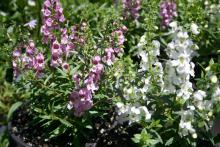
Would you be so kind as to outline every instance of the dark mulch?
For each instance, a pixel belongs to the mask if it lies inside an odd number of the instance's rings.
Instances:
[[[30,113],[30,109],[26,106],[22,106],[21,108],[14,112],[13,118],[11,122],[11,129],[8,131],[12,134],[13,134],[27,144],[27,146],[40,147],[74,147],[72,141],[74,137],[72,133],[67,131],[66,133],[56,138],[50,139],[51,140],[45,139],[45,130],[43,130],[40,126],[40,124],[37,125],[33,123],[29,123],[33,121],[33,114]],[[126,127],[127,129],[126,130],[124,126],[114,125],[113,124],[113,120],[110,116],[108,121],[104,120],[100,118],[94,118],[94,125],[96,129],[94,129],[87,134],[89,134],[89,138],[85,138],[85,140],[81,140],[78,142],[84,142],[85,146],[88,147],[135,147],[135,145],[131,140],[134,134],[140,132],[141,128],[138,126]],[[112,115],[110,111],[109,115]]]

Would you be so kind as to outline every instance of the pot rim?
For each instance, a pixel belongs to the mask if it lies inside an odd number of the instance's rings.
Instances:
[[[13,133],[12,132],[12,123],[10,122],[9,121],[8,126],[9,138],[13,140],[15,142],[20,146],[27,147],[31,147],[31,146],[25,143],[21,138],[17,136]]]

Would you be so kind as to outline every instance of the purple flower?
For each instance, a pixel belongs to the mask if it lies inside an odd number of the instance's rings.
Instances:
[[[173,1],[169,1],[167,0],[163,2],[160,4],[160,14],[162,18],[162,23],[161,23],[163,28],[166,28],[171,22],[174,16],[175,18],[177,15],[176,7],[176,3]]]
[[[36,19],[32,20],[29,22],[23,25],[29,27],[30,29],[34,29],[37,24],[36,25],[37,21]]]
[[[73,107],[74,111],[74,115],[78,117],[82,116],[85,112],[86,111],[90,109],[91,109],[91,108],[93,104],[92,100],[90,99],[92,99],[92,95],[91,91],[86,88],[82,88],[82,89],[78,91],[80,92],[74,91],[72,92],[70,96],[69,108],[72,109]]]
[[[42,76],[43,69],[45,68],[44,57],[45,56],[41,53],[37,54],[37,55],[35,59],[34,66],[34,68],[38,77]]]
[[[69,64],[65,62],[62,64],[63,71],[64,70],[68,70],[69,68]]]
[[[26,52],[27,56],[33,56],[34,55],[36,50],[34,42],[32,40],[30,41],[29,42],[29,43],[27,47],[26,48]]]
[[[49,17],[51,15],[51,11],[49,9],[45,9],[43,10],[43,14],[45,17]]]
[[[44,7],[49,8],[51,5],[50,0],[45,0],[44,5]]]
[[[77,87],[79,87],[80,82],[80,78],[79,74],[74,74],[72,79],[75,81]]]
[[[92,61],[93,64],[95,65],[99,63],[100,63],[101,59],[101,57],[99,56],[95,56]]]
[[[123,0],[122,2],[123,4],[124,14],[127,19],[129,16],[130,16],[135,19],[138,19],[139,15],[139,12],[141,8],[141,0]]]
[[[19,49],[17,49],[13,51],[13,58],[17,58],[21,56],[21,50]]]

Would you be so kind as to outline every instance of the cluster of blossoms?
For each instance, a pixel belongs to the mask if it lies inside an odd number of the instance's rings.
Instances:
[[[220,100],[220,93],[219,82],[216,75],[214,73],[211,69],[213,65],[213,63],[211,63],[206,69],[205,67],[206,77],[209,82],[209,83],[203,86],[202,90],[198,90],[194,93],[193,98],[193,103],[194,105],[198,110],[199,111],[203,112],[204,116],[204,120],[205,118],[208,122],[209,121],[213,114],[214,107]],[[209,125],[212,126],[212,124]]]
[[[123,0],[122,2],[123,4],[124,14],[127,19],[128,16],[132,16],[134,19],[138,19],[139,15],[139,12],[141,8],[141,0]]]
[[[169,93],[177,94],[177,97],[182,98],[185,100],[189,99],[193,91],[192,83],[190,81],[190,76],[194,77],[194,66],[195,66],[193,62],[191,62],[192,57],[195,55],[195,50],[199,47],[193,43],[188,34],[186,31],[184,31],[182,27],[177,27],[177,26],[176,22],[172,22],[170,26],[172,27],[174,37],[173,39],[167,46],[166,52],[169,59],[166,63],[165,73],[165,87],[164,92]]]
[[[194,85],[190,82],[190,78],[195,76],[194,75],[194,64],[191,60],[194,55],[195,55],[195,50],[199,48],[193,43],[188,34],[182,27],[178,27],[176,22],[172,22],[170,25],[172,29],[173,36],[173,40],[167,45],[166,53],[169,59],[166,61],[165,74],[164,78],[165,86],[164,91],[165,93],[176,94],[177,98],[180,98],[185,102],[190,99],[190,98],[194,91],[193,86]],[[187,110],[182,110],[181,114],[181,118],[179,126],[179,130],[181,135],[186,136],[189,132],[195,139],[197,136],[195,130],[192,125],[193,121],[195,107],[191,105],[187,105]]]
[[[151,118],[151,114],[148,110],[146,106],[142,106],[139,104],[133,105],[135,104],[125,104],[121,102],[119,102],[116,104],[118,111],[118,115],[117,122],[121,124],[123,124],[125,122],[129,121],[129,123],[139,122],[143,120],[145,121],[149,121]]]
[[[167,27],[168,27],[170,23],[170,22],[174,19],[172,18],[177,16],[176,5],[176,3],[174,1],[167,0],[163,1],[160,5],[160,14],[162,18],[162,27],[166,28]]]
[[[83,45],[85,41],[85,39],[79,35],[78,31],[84,31],[86,26],[86,23],[82,23],[80,28],[76,25],[71,27],[71,32],[72,33],[68,34],[68,29],[66,28],[61,28],[61,24],[65,21],[65,18],[63,14],[63,10],[62,8],[59,0],[45,0],[44,5],[42,10],[43,14],[43,24],[41,30],[43,34],[43,40],[45,43],[50,45],[51,51],[51,64],[49,64],[53,67],[57,67],[62,66],[62,68],[66,70],[69,66],[67,62],[67,58],[71,56],[78,45]],[[58,35],[53,33],[56,30],[61,33]]]
[[[92,97],[92,93],[93,95],[94,91],[98,90],[98,83],[101,77],[104,67],[102,63],[101,62],[101,57],[99,56],[95,56],[92,61],[93,66],[90,71],[87,77],[84,81],[84,87],[79,89],[78,91],[73,91],[70,96],[70,101],[68,104],[68,109],[70,109],[74,108],[74,115],[77,116],[81,116],[83,113],[91,108],[93,104]],[[79,75],[75,75],[74,74],[73,79],[78,87],[79,87],[80,80],[80,76]]]
[[[27,45],[21,44],[13,51],[13,69],[14,77],[17,78],[18,78],[22,71],[24,71],[32,69],[34,70],[37,76],[41,76],[43,70],[45,66],[44,59],[44,57],[42,53],[36,53],[36,49],[37,50],[33,41],[31,39]],[[25,53],[22,53],[22,49],[25,48]]]
[[[144,87],[143,85],[142,92],[143,94],[148,92],[149,89],[150,91],[150,85],[154,84],[156,83],[160,88],[161,91],[164,87],[163,76],[163,69],[162,64],[158,61],[158,57],[160,54],[160,45],[159,41],[155,40],[153,40],[151,44],[152,44],[152,47],[148,47],[147,50],[141,50],[139,53],[140,58],[141,56],[141,60],[139,72],[143,72],[148,73],[148,74],[143,82],[144,82]],[[145,44],[142,43],[146,36],[142,36],[140,41],[138,45],[139,48],[142,48]]]
[[[153,40],[151,44],[152,44],[152,47],[147,48],[147,51],[143,50],[139,51],[139,55],[141,58],[141,60],[139,72],[144,74],[141,79],[143,84],[143,87],[139,88],[135,86],[128,88],[124,88],[123,93],[124,91],[125,104],[121,102],[117,102],[118,116],[117,120],[120,124],[121,123],[128,121],[129,121],[129,123],[144,121],[148,121],[151,119],[151,115],[152,115],[148,110],[145,104],[149,102],[148,98],[146,96],[153,87],[151,85],[156,83],[160,88],[162,90],[164,86],[163,77],[163,69],[162,65],[158,60],[157,56],[161,55],[160,54],[160,44],[157,40]],[[147,44],[146,39],[146,35],[142,36],[140,41],[137,46],[141,49]],[[133,103],[133,102],[135,98],[135,103]]]
[[[171,29],[171,33],[173,37],[172,41],[168,44],[166,51],[168,58],[164,63],[164,70],[162,65],[159,61],[158,56],[160,56],[160,43],[154,39],[150,45],[146,40],[146,35],[142,36],[137,46],[140,50],[138,54],[141,58],[139,73],[144,73],[145,76],[141,75],[141,80],[143,87],[135,86],[128,88],[124,88],[124,102],[118,102],[116,105],[118,109],[118,122],[121,123],[128,121],[131,123],[135,122],[139,122],[142,120],[149,121],[153,112],[150,113],[147,108],[147,105],[152,101],[146,96],[150,94],[157,92],[161,94],[173,94],[182,101],[185,108],[182,108],[179,114],[181,118],[179,124],[179,132],[181,136],[185,136],[191,134],[193,138],[197,138],[197,134],[194,127],[195,121],[195,109],[199,107],[199,110],[210,109],[214,106],[213,100],[215,96],[215,102],[217,97],[219,97],[220,91],[217,87],[214,93],[215,93],[212,100],[204,100],[207,96],[205,92],[201,90],[194,91],[190,78],[194,76],[194,63],[191,61],[193,56],[197,54],[195,51],[199,47],[193,43],[188,34],[182,27],[178,27],[176,22],[170,23]],[[207,120],[212,113],[207,113]],[[148,43],[148,48],[143,48],[147,45]],[[154,87],[161,88],[156,90]],[[194,97],[191,99],[189,98]]]
[[[198,35],[200,33],[198,29],[199,28],[197,24],[193,23],[192,23],[190,27],[191,31],[193,34]]]
[[[89,72],[87,77],[84,81],[83,84],[84,84],[83,88],[79,88],[78,90],[72,92],[70,98],[70,100],[68,104],[68,109],[74,109],[74,112],[75,116],[81,116],[86,111],[90,109],[93,105],[92,95],[94,91],[98,90],[98,82],[99,82],[101,78],[101,73],[102,75],[104,68],[104,64],[103,66],[102,61],[106,63],[108,65],[112,65],[114,61],[116,56],[122,51],[123,44],[125,40],[124,37],[124,32],[123,34],[124,29],[121,30],[113,31],[110,41],[114,41],[116,37],[116,45],[112,45],[112,47],[108,48],[105,49],[105,55],[102,57],[98,56],[93,57],[92,63],[93,65]],[[76,75],[73,76],[73,80],[74,80],[78,87],[80,87],[79,83],[81,82],[80,76],[76,74]]]
[[[187,110],[183,110],[179,113],[182,113],[180,114],[181,118],[179,125],[179,131],[181,136],[186,136],[190,133],[191,134],[193,138],[197,138],[196,130],[194,129],[193,124],[194,123],[195,123],[194,115],[195,111],[194,113],[195,107],[193,106],[189,106],[188,105]]]
[[[65,20],[65,18],[63,14],[63,10],[62,8],[59,0],[45,0],[44,3],[42,11],[43,13],[43,25],[41,29],[41,31],[43,34],[43,41],[46,43],[48,43],[48,41],[55,41],[56,39],[56,38],[53,34],[53,30],[59,30],[60,28],[60,23],[63,23]]]
[[[122,29],[117,30],[113,32],[112,33],[112,34],[110,38],[111,46],[113,47],[107,48],[105,50],[105,55],[102,60],[108,65],[112,65],[116,57],[117,56],[121,53],[123,52],[123,45],[125,41],[124,32],[125,31],[128,29],[124,26]]]

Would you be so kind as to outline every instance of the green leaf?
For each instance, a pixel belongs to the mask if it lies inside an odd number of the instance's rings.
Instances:
[[[87,125],[86,128],[91,129],[93,129],[91,125]]]
[[[22,102],[17,102],[13,104],[9,110],[7,117],[7,121],[8,120],[12,117],[12,115],[16,109],[22,105]]]
[[[161,137],[155,130],[150,130],[154,133],[155,133],[159,141],[159,142],[163,144],[163,141]]]
[[[0,101],[0,108],[5,109],[8,107],[3,103]]]
[[[72,127],[73,126],[69,121],[59,118],[57,119],[63,124],[68,127]]]
[[[174,137],[171,137],[165,144],[165,146],[169,146],[173,143]]]
[[[132,141],[135,143],[140,143],[141,138],[141,134],[135,134],[133,139],[132,137]]]
[[[61,69],[60,68],[56,68],[58,72],[62,75],[62,77],[66,78],[67,76],[66,72],[65,72]]]
[[[51,134],[49,138],[52,138],[60,135],[64,133],[65,133],[65,132],[67,129],[65,126],[61,125],[59,126],[51,132],[49,133]]]
[[[47,83],[51,78],[53,74],[50,74],[47,78],[44,83],[45,86]]]
[[[90,114],[98,114],[98,111],[89,111]]]

